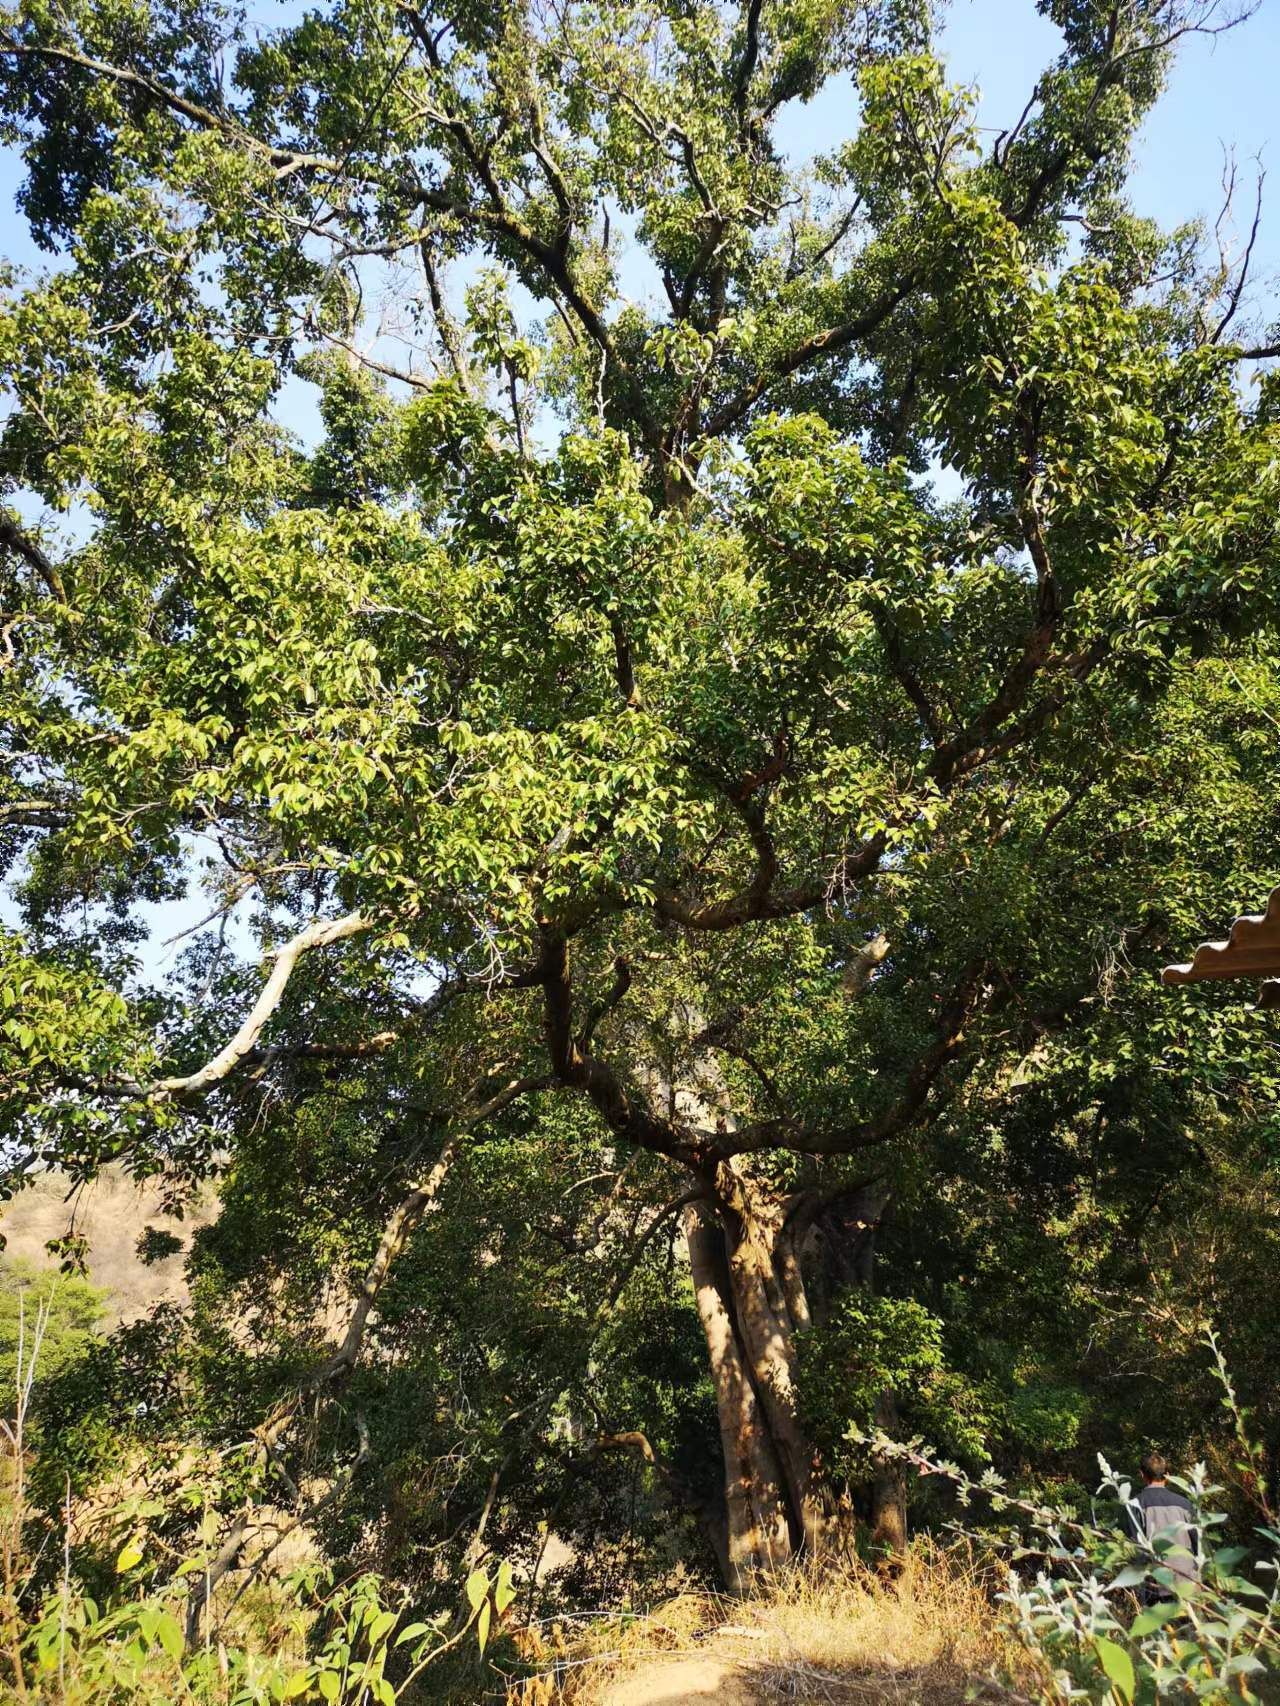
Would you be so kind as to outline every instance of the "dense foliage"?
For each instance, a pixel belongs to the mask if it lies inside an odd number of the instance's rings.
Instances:
[[[38,1330],[41,1342],[39,1373],[42,1381],[53,1380],[89,1355],[104,1311],[102,1292],[78,1276],[38,1271],[28,1263],[10,1262],[0,1267],[0,1389],[8,1396],[16,1391],[20,1369],[27,1361],[27,1351]]]
[[[1033,1484],[1084,1487],[1097,1448],[1219,1452],[1217,1397],[1180,1307],[1211,1315],[1273,1455],[1280,1433],[1266,1328],[1277,1299],[1277,1050],[1251,990],[1161,991],[1156,972],[1280,881],[1275,815],[1280,395],[1241,271],[1209,258],[1196,227],[1163,233],[1125,198],[1129,147],[1183,35],[1228,21],[1198,0],[1042,0],[1063,41],[1016,128],[985,144],[969,92],[946,81],[929,0],[625,0],[557,6],[335,0],[248,37],[214,0],[25,0],[0,12],[4,136],[26,163],[21,206],[49,268],[5,271],[0,356],[9,407],[0,436],[0,841],[20,914],[0,934],[0,1127],[10,1192],[49,1163],[80,1183],[111,1164],[183,1191],[216,1173],[223,1212],[195,1244],[191,1310],[138,1325],[49,1388],[65,1445],[49,1482],[209,1461],[200,1510],[218,1549],[189,1595],[190,1633],[220,1575],[245,1568],[268,1496],[338,1558],[440,1605],[491,1550],[524,1572],[567,1543],[558,1591],[610,1593],[686,1570],[736,1585],[798,1552],[902,1541],[903,1480],[848,1445],[848,1427],[948,1428],[943,1445]],[[780,148],[779,115],[835,78],[850,88],[848,133],[810,162]],[[153,907],[198,923],[167,976],[142,946]]]

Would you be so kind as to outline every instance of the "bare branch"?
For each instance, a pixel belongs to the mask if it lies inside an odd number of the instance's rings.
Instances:
[[[390,365],[370,355],[346,339],[325,327],[313,327],[326,342],[341,350],[360,365],[371,371],[415,389],[432,390],[436,383],[435,379]]]
[[[1247,282],[1260,225],[1265,172],[1260,171],[1256,183],[1254,211],[1248,240],[1224,311],[1208,340],[1214,344],[1219,343],[1234,319],[1239,308]]]
[[[9,821],[24,820],[38,827],[61,827],[71,815],[73,807],[66,802],[48,799],[29,799],[0,804],[0,826]]]
[[[150,1093],[181,1097],[200,1093],[232,1072],[252,1050],[265,1025],[278,1006],[298,959],[309,950],[360,934],[372,928],[373,921],[358,911],[339,918],[315,921],[284,945],[277,954],[272,971],[252,1010],[232,1039],[203,1067],[189,1075],[159,1079],[150,1086]]]
[[[626,959],[620,956],[615,961],[615,979],[606,997],[592,1007],[578,1037],[578,1046],[583,1049],[589,1048],[599,1024],[625,997],[630,987],[632,978],[630,967]]]
[[[838,245],[851,228],[861,209],[862,201],[860,196],[837,220],[827,239],[820,248],[802,262],[792,260],[787,269],[787,282],[793,282],[821,265]]]

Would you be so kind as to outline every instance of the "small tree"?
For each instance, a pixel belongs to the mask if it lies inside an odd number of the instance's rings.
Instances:
[[[1054,0],[1063,46],[1015,127],[981,145],[970,93],[945,82],[926,0],[445,6],[337,0],[222,57],[234,23],[211,5],[23,4],[0,22],[6,124],[29,169],[22,200],[35,240],[61,256],[46,278],[10,277],[0,343],[11,407],[0,443],[6,717],[3,836],[20,869],[28,928],[4,937],[5,1144],[87,1174],[112,1157],[180,1179],[204,1171],[270,1099],[341,1096],[370,1114],[335,1201],[385,1200],[387,1219],[339,1349],[306,1383],[317,1391],[354,1366],[384,1282],[460,1151],[506,1110],[568,1097],[592,1110],[610,1168],[643,1150],[672,1172],[720,1412],[729,1582],[827,1541],[843,1520],[797,1404],[797,1333],[824,1299],[869,1276],[876,1225],[895,1187],[925,1203],[982,1158],[947,1139],[959,1116],[998,1125],[1060,1037],[1086,1050],[1117,980],[1222,911],[1239,864],[1261,868],[1277,581],[1276,387],[1242,328],[1243,272],[1202,264],[1193,233],[1162,234],[1124,202],[1127,151],[1180,37],[1225,23],[1197,0]],[[134,906],[177,893],[205,854],[220,937],[197,948],[185,997],[131,986]],[[851,78],[849,135],[800,166],[777,143],[778,116],[834,78]],[[266,976],[227,964],[225,920],[249,904]],[[317,386],[321,442],[305,450],[279,424],[281,405]],[[398,290],[412,361],[371,321],[370,303]],[[1254,702],[1198,715],[1224,689],[1226,653]],[[1225,788],[1241,805],[1229,834],[1205,822]],[[279,1447],[292,1411],[263,1424]]]

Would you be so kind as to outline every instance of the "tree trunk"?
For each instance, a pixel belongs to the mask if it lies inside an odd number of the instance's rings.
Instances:
[[[836,1296],[849,1286],[870,1284],[875,1229],[885,1206],[884,1195],[870,1186],[817,1205],[788,1204],[736,1171],[723,1178],[718,1209],[702,1203],[685,1210],[684,1225],[700,1318],[706,1339],[718,1407],[725,1476],[726,1545],[720,1561],[726,1585],[734,1593],[748,1592],[753,1578],[773,1571],[801,1553],[816,1558],[848,1546],[853,1514],[848,1498],[837,1495],[809,1438],[799,1408],[796,1332],[810,1323],[811,1306],[800,1259],[801,1246],[813,1284],[817,1318],[824,1318]],[[858,1502],[877,1544],[895,1557],[904,1552],[906,1537],[905,1489],[900,1475],[887,1465],[862,1492]],[[876,1419],[891,1427],[892,1395],[886,1392]]]
[[[735,1595],[749,1592],[753,1577],[782,1567],[793,1553],[784,1483],[769,1429],[762,1415],[750,1370],[738,1335],[722,1230],[708,1211],[694,1205],[685,1211],[684,1223],[697,1306],[706,1339],[716,1397],[723,1456],[726,1518],[725,1549],[720,1561],[726,1586]]]
[[[727,1533],[726,1582],[732,1592],[746,1592],[753,1576],[774,1571],[802,1551],[815,1557],[844,1541],[843,1515],[799,1415],[795,1331],[808,1323],[808,1308],[799,1266],[780,1203],[769,1201],[736,1179],[733,1209],[719,1216],[700,1204],[686,1212],[685,1226],[693,1280],[715,1385],[724,1457]]]
[[[906,1503],[906,1482],[900,1467],[895,1461],[881,1461],[874,1472],[869,1489],[869,1516],[872,1541],[890,1566],[900,1565],[905,1555],[907,1536]],[[895,1430],[898,1419],[897,1406],[892,1392],[885,1391],[878,1404],[875,1418],[878,1426],[891,1433]]]

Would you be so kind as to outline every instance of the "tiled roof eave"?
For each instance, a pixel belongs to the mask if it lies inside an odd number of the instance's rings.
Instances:
[[[1279,886],[1271,892],[1264,913],[1244,915],[1236,919],[1226,940],[1201,943],[1190,962],[1166,967],[1161,975],[1165,985],[1180,985],[1199,981],[1243,978],[1258,979],[1260,983],[1259,1008],[1280,1009],[1280,890]]]

